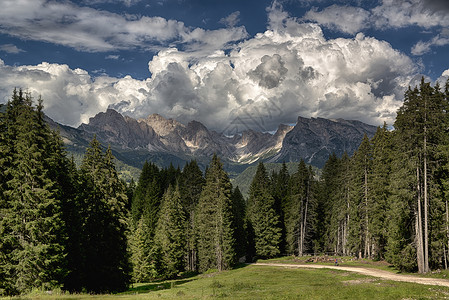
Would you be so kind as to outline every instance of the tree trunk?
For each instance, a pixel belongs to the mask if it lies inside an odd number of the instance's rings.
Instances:
[[[428,202],[427,179],[427,129],[425,125],[424,130],[424,169],[423,173],[424,179],[424,273],[425,273],[429,272],[428,249],[429,248],[428,243]]]
[[[417,168],[417,211],[415,221],[415,228],[416,234],[415,241],[416,239],[417,256],[418,272],[421,273],[425,273],[424,262],[423,240],[422,225],[421,201],[421,192],[419,174],[419,165]]]
[[[447,241],[448,245],[447,252],[445,250],[445,256],[447,261],[447,256],[449,253],[449,210],[448,201],[447,199],[445,203],[446,205],[446,229]],[[447,270],[447,265],[446,268]]]
[[[303,255],[304,249],[305,236],[306,232],[307,220],[308,207],[309,197],[309,192],[310,192],[309,188],[309,184],[308,182],[307,190],[306,201],[304,211],[304,219],[302,227],[302,231],[301,238],[302,236],[301,248],[302,254],[300,255]]]
[[[369,234],[369,222],[368,201],[368,171],[366,166],[365,164],[364,175],[364,185],[365,215],[365,241],[364,254],[365,258],[370,257],[370,253]],[[367,160],[366,163],[367,165]]]

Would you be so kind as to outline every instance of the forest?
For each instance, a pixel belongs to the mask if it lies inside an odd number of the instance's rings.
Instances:
[[[296,172],[290,174],[285,163],[280,171],[268,174],[263,163],[259,163],[245,200],[238,187],[233,187],[219,157],[214,155],[204,173],[193,159],[182,168],[173,166],[163,169],[150,162],[145,162],[138,181],[127,183],[119,177],[111,150],[102,146],[94,136],[79,165],[66,153],[62,139],[57,132],[50,130],[44,119],[43,100],[39,97],[36,105],[30,94],[15,89],[5,111],[0,113],[0,295],[18,295],[37,289],[47,290],[61,289],[73,292],[106,293],[126,290],[130,283],[175,278],[191,273],[231,269],[239,263],[287,255],[299,256],[324,254],[386,260],[400,270],[423,273],[435,269],[448,268],[449,234],[449,80],[442,88],[437,82],[434,86],[422,79],[419,86],[408,89],[404,95],[404,101],[392,126],[384,124],[370,140],[366,135],[354,155],[330,156],[319,177],[303,160],[298,163]]]

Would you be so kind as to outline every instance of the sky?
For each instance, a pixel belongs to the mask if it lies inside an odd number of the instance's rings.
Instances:
[[[127,116],[139,119],[154,113],[186,123],[192,120],[200,121],[211,129],[228,134],[237,133],[250,128],[261,131],[274,131],[280,123],[294,124],[299,116],[360,120],[372,125],[393,124],[397,109],[401,106],[405,90],[418,84],[423,75],[427,81],[445,83],[449,76],[449,0],[355,0],[351,1],[303,0],[83,0],[0,0],[0,103],[7,103],[15,86],[31,93],[34,98],[42,96],[46,113],[57,122],[76,127],[108,108],[112,108]]]

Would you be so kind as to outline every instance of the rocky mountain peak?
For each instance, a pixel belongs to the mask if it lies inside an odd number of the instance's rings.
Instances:
[[[185,125],[173,119],[167,119],[160,115],[156,114],[149,115],[146,119],[137,120],[127,116],[123,116],[114,110],[109,109],[91,118],[88,124],[82,124],[77,130],[64,127],[62,132],[65,143],[75,145],[88,144],[94,133],[103,145],[110,144],[112,148],[122,153],[129,153],[129,160],[134,162],[139,159],[134,156],[142,157],[143,161],[152,157],[160,162],[169,163],[174,160],[179,164],[179,161],[185,161],[193,158],[205,161],[209,160],[211,155],[215,153],[230,164],[249,164],[259,160],[274,162],[295,162],[303,159],[308,163],[322,168],[331,153],[341,156],[345,150],[350,156],[357,149],[365,132],[370,138],[375,134],[376,127],[357,121],[338,119],[310,118],[298,117],[298,123],[294,126],[281,124],[274,134],[252,130],[247,130],[233,137],[227,137],[214,131],[209,131],[207,127],[198,121],[192,121]]]
[[[168,135],[172,132],[179,128],[184,128],[185,126],[177,121],[172,119],[167,119],[162,116],[158,114],[151,114],[145,119],[140,119],[139,122],[143,122],[152,127],[158,135],[163,137]]]
[[[319,167],[323,167],[330,154],[334,153],[339,157],[346,151],[350,156],[358,148],[365,132],[370,138],[375,134],[377,127],[357,121],[338,119],[334,120],[321,118],[310,118],[298,117],[298,123],[285,136],[282,143],[282,148],[278,155],[275,156],[275,161],[298,161],[302,158],[305,162]]]

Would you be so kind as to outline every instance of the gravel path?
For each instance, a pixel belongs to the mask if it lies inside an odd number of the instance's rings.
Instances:
[[[449,280],[444,279],[440,279],[419,277],[407,275],[394,274],[390,272],[381,270],[357,267],[334,266],[303,264],[305,265],[295,264],[269,263],[255,263],[252,265],[265,266],[270,266],[292,268],[324,269],[323,268],[327,269],[344,270],[342,271],[356,272],[365,275],[372,276],[388,280],[407,282],[429,285],[432,285],[449,287]]]

